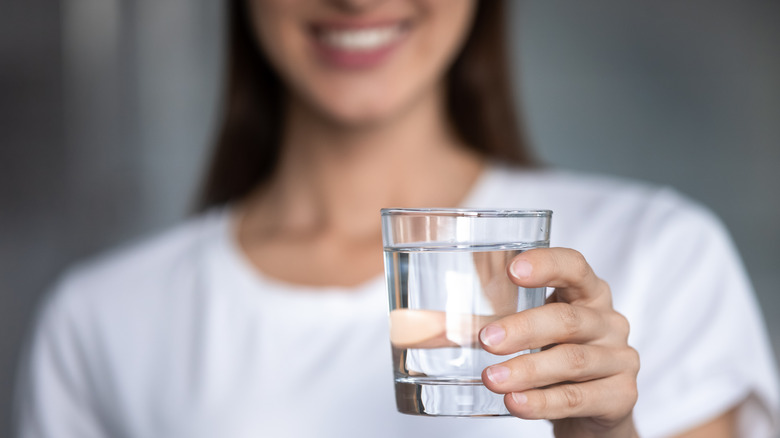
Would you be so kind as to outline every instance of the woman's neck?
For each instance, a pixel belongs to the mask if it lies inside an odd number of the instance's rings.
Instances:
[[[280,163],[270,182],[256,192],[259,203],[279,215],[279,223],[289,227],[328,229],[335,232],[360,235],[375,232],[378,222],[378,209],[385,207],[456,206],[462,201],[480,172],[482,164],[477,155],[463,146],[449,125],[439,98],[428,98],[414,105],[397,117],[356,127],[339,124],[318,116],[305,106],[292,102],[288,115]]]
[[[394,120],[357,127],[343,126],[317,117],[302,106],[291,105],[280,162],[272,178],[247,198],[239,210],[238,240],[245,253],[255,266],[267,275],[296,284],[349,286],[359,284],[382,273],[382,250],[379,213],[381,207],[442,207],[459,205],[473,186],[483,167],[482,159],[459,143],[444,117],[440,103],[417,105]]]

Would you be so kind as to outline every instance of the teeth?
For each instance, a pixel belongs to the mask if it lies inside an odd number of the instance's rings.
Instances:
[[[321,33],[320,38],[322,42],[337,49],[354,51],[369,50],[375,49],[388,44],[400,36],[401,32],[400,26],[390,26],[392,27],[373,28],[369,28],[353,30],[326,30]]]

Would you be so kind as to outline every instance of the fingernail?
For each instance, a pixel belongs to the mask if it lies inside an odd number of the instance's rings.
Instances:
[[[522,405],[528,402],[527,396],[523,393],[511,393],[512,397],[514,400],[516,404]]]
[[[532,271],[532,265],[526,261],[522,260],[517,260],[519,261],[514,262],[511,267],[511,271],[514,276],[518,278],[526,278],[530,276]]]
[[[480,339],[483,344],[490,346],[495,346],[502,342],[505,338],[506,334],[503,328],[497,325],[493,324],[489,324],[483,328],[480,334]]]
[[[509,368],[502,366],[492,366],[487,368],[486,373],[488,379],[494,383],[500,383],[506,380],[509,376],[511,372]]]

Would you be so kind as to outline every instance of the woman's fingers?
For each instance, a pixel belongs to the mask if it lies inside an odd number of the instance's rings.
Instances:
[[[611,294],[608,284],[596,276],[594,272],[581,253],[575,250],[564,248],[542,248],[526,251],[515,257],[508,267],[508,272],[511,280],[517,285],[528,288],[539,287],[555,287],[558,300],[578,304],[599,304],[611,306]]]
[[[518,356],[502,363],[488,367],[483,371],[482,380],[491,391],[498,393],[505,393],[525,391],[531,389],[544,387],[562,382],[584,382],[601,379],[622,373],[637,375],[639,363],[636,351],[629,347],[618,348],[590,345],[562,344],[542,352]]]
[[[492,391],[505,394],[504,402],[511,413],[519,418],[561,420],[554,422],[557,435],[580,436],[588,429],[589,436],[603,436],[602,432],[618,428],[620,433],[634,431],[630,415],[637,398],[636,377],[640,365],[637,351],[628,346],[629,325],[627,319],[613,309],[610,287],[597,276],[583,256],[577,251],[564,248],[546,248],[526,251],[516,256],[507,268],[512,283],[525,288],[552,287],[556,289],[544,306],[519,312],[488,324],[480,332],[480,341],[484,349],[495,354],[507,354],[530,349],[550,347],[541,352],[518,356],[483,370],[482,381]]]
[[[564,383],[550,387],[506,394],[504,400],[505,404],[510,412],[515,416],[526,419],[549,419],[553,420],[574,417],[591,417],[607,423],[624,419],[631,411],[637,399],[637,392],[635,376],[623,373],[602,379],[579,383]]]
[[[556,343],[589,343],[598,344],[616,341],[624,343],[628,336],[628,323],[622,316],[614,312],[606,313],[582,306],[576,306],[565,303],[549,303],[549,304],[510,315],[487,325],[480,331],[480,340],[485,350],[495,354],[509,354],[524,350],[541,348]]]

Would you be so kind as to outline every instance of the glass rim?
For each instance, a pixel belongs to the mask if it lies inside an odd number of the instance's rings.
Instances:
[[[540,209],[495,208],[494,208],[381,208],[381,216],[434,216],[457,217],[516,217],[520,218],[527,217],[535,217],[550,218],[552,215],[552,210]]]

